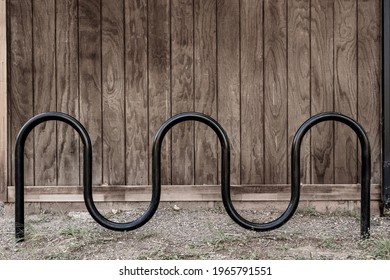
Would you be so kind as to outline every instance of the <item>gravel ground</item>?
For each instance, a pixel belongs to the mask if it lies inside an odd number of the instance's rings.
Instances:
[[[100,226],[85,212],[52,213],[48,212],[26,216],[26,241],[16,243],[14,237],[14,219],[12,215],[6,215],[0,204],[0,259],[100,259],[104,260],[121,259],[287,259],[390,259],[390,217],[371,217],[371,238],[367,240],[360,239],[360,222],[358,213],[349,211],[340,211],[329,213],[319,213],[312,207],[300,208],[291,220],[281,228],[268,232],[255,232],[244,229],[234,223],[222,208],[202,209],[187,209],[167,206],[159,208],[156,214],[146,225],[132,232],[112,232]],[[271,220],[281,214],[273,210],[260,211],[242,210],[240,214],[249,219],[263,222]],[[125,211],[113,210],[104,214],[111,219],[119,221],[130,220],[143,211],[142,209]]]

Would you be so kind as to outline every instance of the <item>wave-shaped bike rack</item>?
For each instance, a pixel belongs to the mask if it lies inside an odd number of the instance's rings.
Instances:
[[[289,204],[286,210],[277,218],[271,222],[263,223],[255,223],[245,219],[237,212],[232,203],[230,191],[230,145],[228,137],[226,133],[218,122],[206,115],[200,113],[190,112],[186,112],[174,116],[165,122],[159,129],[154,139],[153,152],[153,185],[161,189],[161,146],[165,135],[172,127],[179,123],[186,121],[199,121],[207,125],[214,130],[218,137],[221,144],[221,186],[222,200],[225,208],[230,217],[239,225],[247,229],[258,231],[269,231],[280,227],[288,221],[294,214],[299,204],[300,192],[300,153],[302,141],[305,135],[311,128],[319,123],[326,121],[337,121],[345,124],[352,128],[360,140],[362,153],[361,182],[362,189],[361,194],[361,236],[364,238],[369,237],[370,197],[370,180],[371,176],[370,153],[370,147],[368,138],[363,128],[354,120],[342,114],[330,112],[316,115],[312,117],[302,124],[295,135],[292,145],[291,162],[291,196]]]
[[[172,127],[184,121],[198,121],[207,125],[216,133],[221,145],[221,191],[223,204],[228,214],[236,223],[245,228],[257,231],[269,231],[278,228],[287,222],[293,215],[298,207],[300,195],[300,149],[304,135],[315,125],[322,122],[331,120],[341,122],[352,128],[359,138],[361,145],[362,164],[361,171],[361,235],[364,239],[369,237],[370,211],[370,180],[371,176],[370,149],[368,138],[363,128],[354,120],[344,115],[332,112],[315,115],[302,124],[295,135],[292,145],[291,162],[291,197],[287,209],[275,220],[265,223],[255,223],[245,219],[237,212],[232,203],[230,189],[230,144],[227,134],[219,123],[209,116],[194,112],[187,112],[176,115],[166,121],[158,130],[154,138],[152,156],[152,197],[148,209],[139,217],[131,222],[119,223],[108,220],[97,209],[92,198],[92,145],[87,131],[78,120],[66,114],[58,112],[46,112],[38,115],[30,119],[21,129],[17,137],[15,151],[15,236],[18,241],[24,240],[24,149],[26,138],[33,128],[44,122],[52,120],[65,122],[75,129],[80,136],[84,145],[84,174],[83,178],[84,198],[87,209],[96,222],[107,229],[119,231],[129,231],[140,227],[149,221],[157,210],[160,201],[161,187],[161,147],[165,136]]]
[[[221,189],[223,205],[231,218],[239,225],[247,229],[258,231],[267,231],[275,229],[281,226],[289,220],[293,215],[299,203],[299,186],[292,186],[292,198],[286,211],[278,218],[272,222],[264,223],[255,223],[245,219],[237,212],[232,203],[230,189],[230,143],[227,134],[219,123],[209,116],[200,113],[192,112],[186,112],[174,116],[166,121],[158,130],[154,139],[153,150],[153,160],[152,167],[153,185],[155,185],[159,188],[161,188],[161,176],[160,172],[161,166],[161,146],[165,135],[175,125],[185,121],[198,121],[203,123],[210,127],[218,136],[221,146]]]
[[[97,209],[94,203],[92,195],[92,147],[89,135],[87,131],[79,121],[72,117],[64,113],[56,112],[46,112],[38,115],[32,118],[24,124],[19,133],[16,140],[15,153],[15,236],[18,241],[24,241],[24,230],[24,148],[26,139],[33,128],[42,123],[48,121],[61,121],[68,124],[77,131],[84,145],[83,178],[83,188],[84,201],[88,211],[95,221],[104,227],[109,229],[118,231],[133,230],[145,224],[154,214],[158,207],[160,196],[160,189],[153,187],[151,203],[145,213],[135,220],[127,223],[119,223],[113,222],[105,218]]]
[[[365,131],[361,125],[351,118],[342,114],[333,112],[327,112],[315,115],[303,123],[297,131],[293,139],[291,157],[291,179],[292,188],[299,188],[300,184],[300,148],[305,134],[314,126],[325,121],[335,121],[343,123],[350,127],[355,132],[359,139],[361,146],[361,238],[369,238],[370,220],[370,191],[371,169],[371,156],[369,139]]]

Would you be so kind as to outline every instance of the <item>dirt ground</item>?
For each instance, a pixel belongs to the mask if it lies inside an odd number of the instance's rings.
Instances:
[[[367,240],[360,239],[360,219],[359,212],[342,210],[324,213],[319,213],[314,207],[308,206],[299,209],[292,219],[287,224],[276,230],[268,232],[254,232],[242,228],[232,221],[223,208],[199,209],[186,208],[186,204],[177,206],[167,205],[160,207],[155,215],[146,225],[132,232],[115,232],[107,230],[96,223],[87,212],[75,212],[53,213],[46,211],[39,214],[26,215],[26,241],[15,243],[14,232],[14,216],[0,208],[0,259],[115,259],[161,259],[165,260],[176,259],[313,259],[317,260],[332,259],[390,259],[390,218],[375,216],[371,217],[371,238]],[[263,222],[271,220],[280,215],[279,211],[270,209],[266,210],[242,210],[240,214],[249,219]],[[109,218],[118,221],[129,220],[142,213],[143,209],[123,211],[113,209],[104,214]]]

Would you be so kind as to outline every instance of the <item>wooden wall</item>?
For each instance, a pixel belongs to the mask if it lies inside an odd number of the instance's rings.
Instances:
[[[7,0],[8,48],[8,121],[9,172],[8,185],[14,185],[13,155],[15,138],[22,124],[35,114],[46,111],[63,111],[79,119],[89,131],[93,144],[93,180],[95,185],[147,185],[151,183],[151,149],[153,137],[159,126],[172,115],[185,111],[203,112],[217,119],[228,133],[231,143],[231,181],[235,185],[287,184],[290,180],[290,148],[292,139],[300,124],[314,114],[326,111],[336,111],[346,114],[359,121],[369,134],[372,152],[372,183],[380,184],[380,123],[381,107],[380,80],[381,70],[380,49],[381,11],[380,0],[100,0]],[[27,140],[25,176],[27,185],[52,186],[61,185],[74,186],[82,183],[82,146],[76,134],[66,125],[54,122],[40,125]],[[163,183],[175,185],[218,185],[219,144],[213,132],[202,124],[189,122],[176,126],[165,140],[163,148]],[[354,133],[345,126],[331,122],[314,127],[302,146],[302,182],[309,184],[342,184],[359,182],[359,146]]]

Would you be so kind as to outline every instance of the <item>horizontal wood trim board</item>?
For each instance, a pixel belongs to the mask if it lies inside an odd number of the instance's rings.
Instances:
[[[354,184],[322,185],[315,184],[301,185],[301,201],[360,201],[360,184]],[[169,185],[162,186],[161,201],[221,201],[221,193],[219,185]],[[232,201],[290,201],[290,185],[249,185],[231,186]],[[25,202],[83,202],[83,188],[80,186],[25,186]],[[119,201],[130,202],[139,201],[137,202],[150,201],[151,195],[151,186],[146,185],[138,186],[120,186],[113,185],[109,186],[97,186],[93,188],[95,202],[117,202]],[[375,184],[371,186],[371,200],[379,201],[381,192],[380,185]],[[8,202],[15,202],[15,190],[14,186],[8,186]]]

